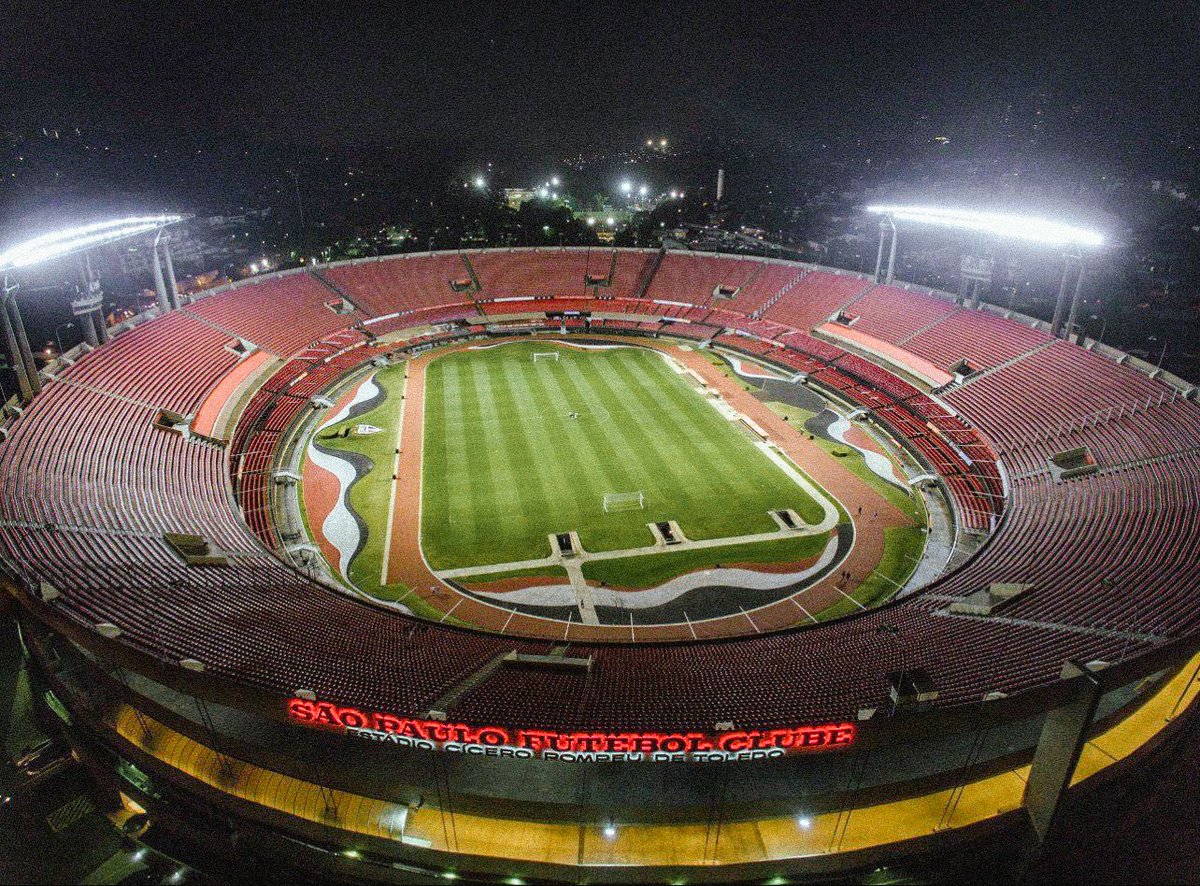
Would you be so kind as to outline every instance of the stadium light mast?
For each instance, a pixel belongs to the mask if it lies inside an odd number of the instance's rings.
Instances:
[[[930,206],[875,205],[867,207],[868,212],[882,215],[875,275],[876,282],[881,282],[883,249],[886,236],[890,231],[891,247],[886,282],[893,282],[897,235],[896,220],[957,229],[995,237],[1016,239],[1036,244],[1062,248],[1064,258],[1064,267],[1050,333],[1056,337],[1069,337],[1075,325],[1081,298],[1084,275],[1085,249],[1100,247],[1104,242],[1103,236],[1094,231],[1037,217]],[[978,307],[978,285],[971,295],[972,307]],[[1067,294],[1073,280],[1074,290],[1067,310]],[[1063,313],[1068,315],[1064,328]]]
[[[78,319],[86,340],[94,347],[107,340],[107,331],[102,314],[103,293],[90,261],[90,250],[128,238],[157,232],[152,256],[157,278],[161,276],[158,254],[159,241],[166,227],[191,217],[177,214],[120,218],[64,229],[35,237],[0,252],[0,273],[3,277],[3,289],[0,295],[0,321],[17,376],[21,401],[27,403],[41,391],[41,378],[36,367],[16,297],[19,285],[14,278],[17,270],[76,255],[82,255],[81,271],[84,285],[79,295],[71,301],[72,312]],[[167,261],[174,292],[174,275],[168,252]],[[165,298],[161,297],[159,305],[165,312]]]

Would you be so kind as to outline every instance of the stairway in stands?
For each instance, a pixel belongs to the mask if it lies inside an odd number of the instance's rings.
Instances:
[[[960,383],[953,382],[939,389],[936,393],[943,394],[958,390],[992,374],[1007,368],[1052,346],[1057,339],[1050,339],[1023,353],[1017,355],[996,365],[980,371],[972,375]]]
[[[464,265],[472,284],[471,297],[474,304],[479,315],[486,316],[486,313],[481,305],[477,295],[483,292],[482,285],[469,257],[465,252],[460,252],[459,255]]]
[[[749,288],[760,275],[767,266],[766,262],[758,264],[748,278],[747,278],[737,287],[734,297],[735,299]],[[713,307],[718,300],[714,292],[713,296],[710,299],[707,307]]]
[[[772,296],[758,309],[750,314],[750,318],[756,320],[761,319],[764,313],[772,307],[779,301],[795,286],[803,279],[812,272],[805,268],[781,288],[779,292]]]
[[[834,314],[835,317],[854,304],[866,297],[869,292],[877,285],[875,282],[869,282],[866,286],[840,307]]]
[[[667,249],[663,246],[655,255],[648,268],[644,269],[634,296],[635,299],[644,299],[649,288],[659,268],[667,253]]]
[[[962,309],[956,305],[946,313],[911,333],[899,339],[896,343],[899,346],[903,346],[918,336],[929,331],[950,317],[958,313]]]
[[[320,269],[312,268],[308,273],[345,302],[353,306],[357,309],[362,310],[340,287],[324,276]]]
[[[475,270],[468,256],[465,252],[458,253],[464,264],[466,270],[472,282],[473,292],[478,293],[482,292],[482,286]]]

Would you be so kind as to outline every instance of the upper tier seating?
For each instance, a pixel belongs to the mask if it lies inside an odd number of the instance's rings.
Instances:
[[[357,311],[341,315],[328,306],[342,300],[326,284],[307,273],[289,273],[279,277],[240,286],[195,302],[185,309],[189,312],[210,321],[243,337],[274,354],[287,357],[316,339],[361,321],[364,317]]]
[[[855,302],[848,312],[856,317],[854,328],[869,335],[893,344],[899,344],[920,330],[951,314],[957,309],[955,304],[943,298],[916,290],[909,290],[887,285],[877,285],[872,287],[864,297]]]
[[[469,282],[468,268],[458,254],[437,253],[431,256],[399,256],[358,261],[324,268],[319,273],[358,306],[375,317],[471,301],[474,293],[470,291],[455,292],[450,283],[457,281]]]
[[[1162,397],[1165,389],[1145,376],[1062,341],[1056,341],[1052,345],[947,394],[946,401],[974,419],[1004,450],[1019,442],[1036,438],[1047,429],[1116,406],[1129,407]]]
[[[719,285],[736,289],[747,283],[755,272],[763,267],[761,263],[749,260],[670,250],[663,259],[646,294],[648,299],[679,302],[700,306],[714,304],[714,291]],[[725,303],[719,300],[715,304]]]
[[[238,344],[230,336],[182,313],[174,312],[153,323],[140,325],[122,334],[86,359],[62,372],[60,378],[107,391],[147,404],[185,415],[191,415],[222,376],[239,361],[239,355],[229,347]]]
[[[965,358],[975,370],[990,368],[1046,344],[1050,339],[1046,333],[1022,324],[979,311],[963,309],[938,322],[930,328],[915,335],[903,345],[906,349],[947,370]]]
[[[840,309],[867,290],[872,284],[856,276],[840,275],[815,270],[803,278],[781,299],[763,314],[765,319],[806,331],[826,321]]]
[[[484,299],[523,296],[583,296],[591,292],[585,281],[589,274],[607,280],[612,266],[612,249],[567,250],[542,251],[522,250],[509,253],[489,251],[469,254],[482,288],[479,298]]]

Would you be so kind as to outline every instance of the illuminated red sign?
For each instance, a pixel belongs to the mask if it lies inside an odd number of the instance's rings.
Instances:
[[[297,698],[288,701],[289,718],[302,724],[343,730],[370,739],[404,746],[488,756],[596,762],[625,761],[686,761],[709,762],[767,759],[793,753],[825,750],[849,746],[855,739],[855,726],[851,722],[761,730],[734,730],[719,732],[561,732],[531,728],[514,729],[410,718]]]

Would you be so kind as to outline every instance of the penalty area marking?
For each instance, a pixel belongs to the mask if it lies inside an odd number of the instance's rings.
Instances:
[[[387,580],[390,558],[396,495],[403,433],[409,367],[407,361],[404,365],[404,376],[400,394],[400,406],[397,424],[392,471],[392,480],[390,485],[389,506],[384,537],[384,546],[380,578],[380,586],[384,588],[388,584]]]

